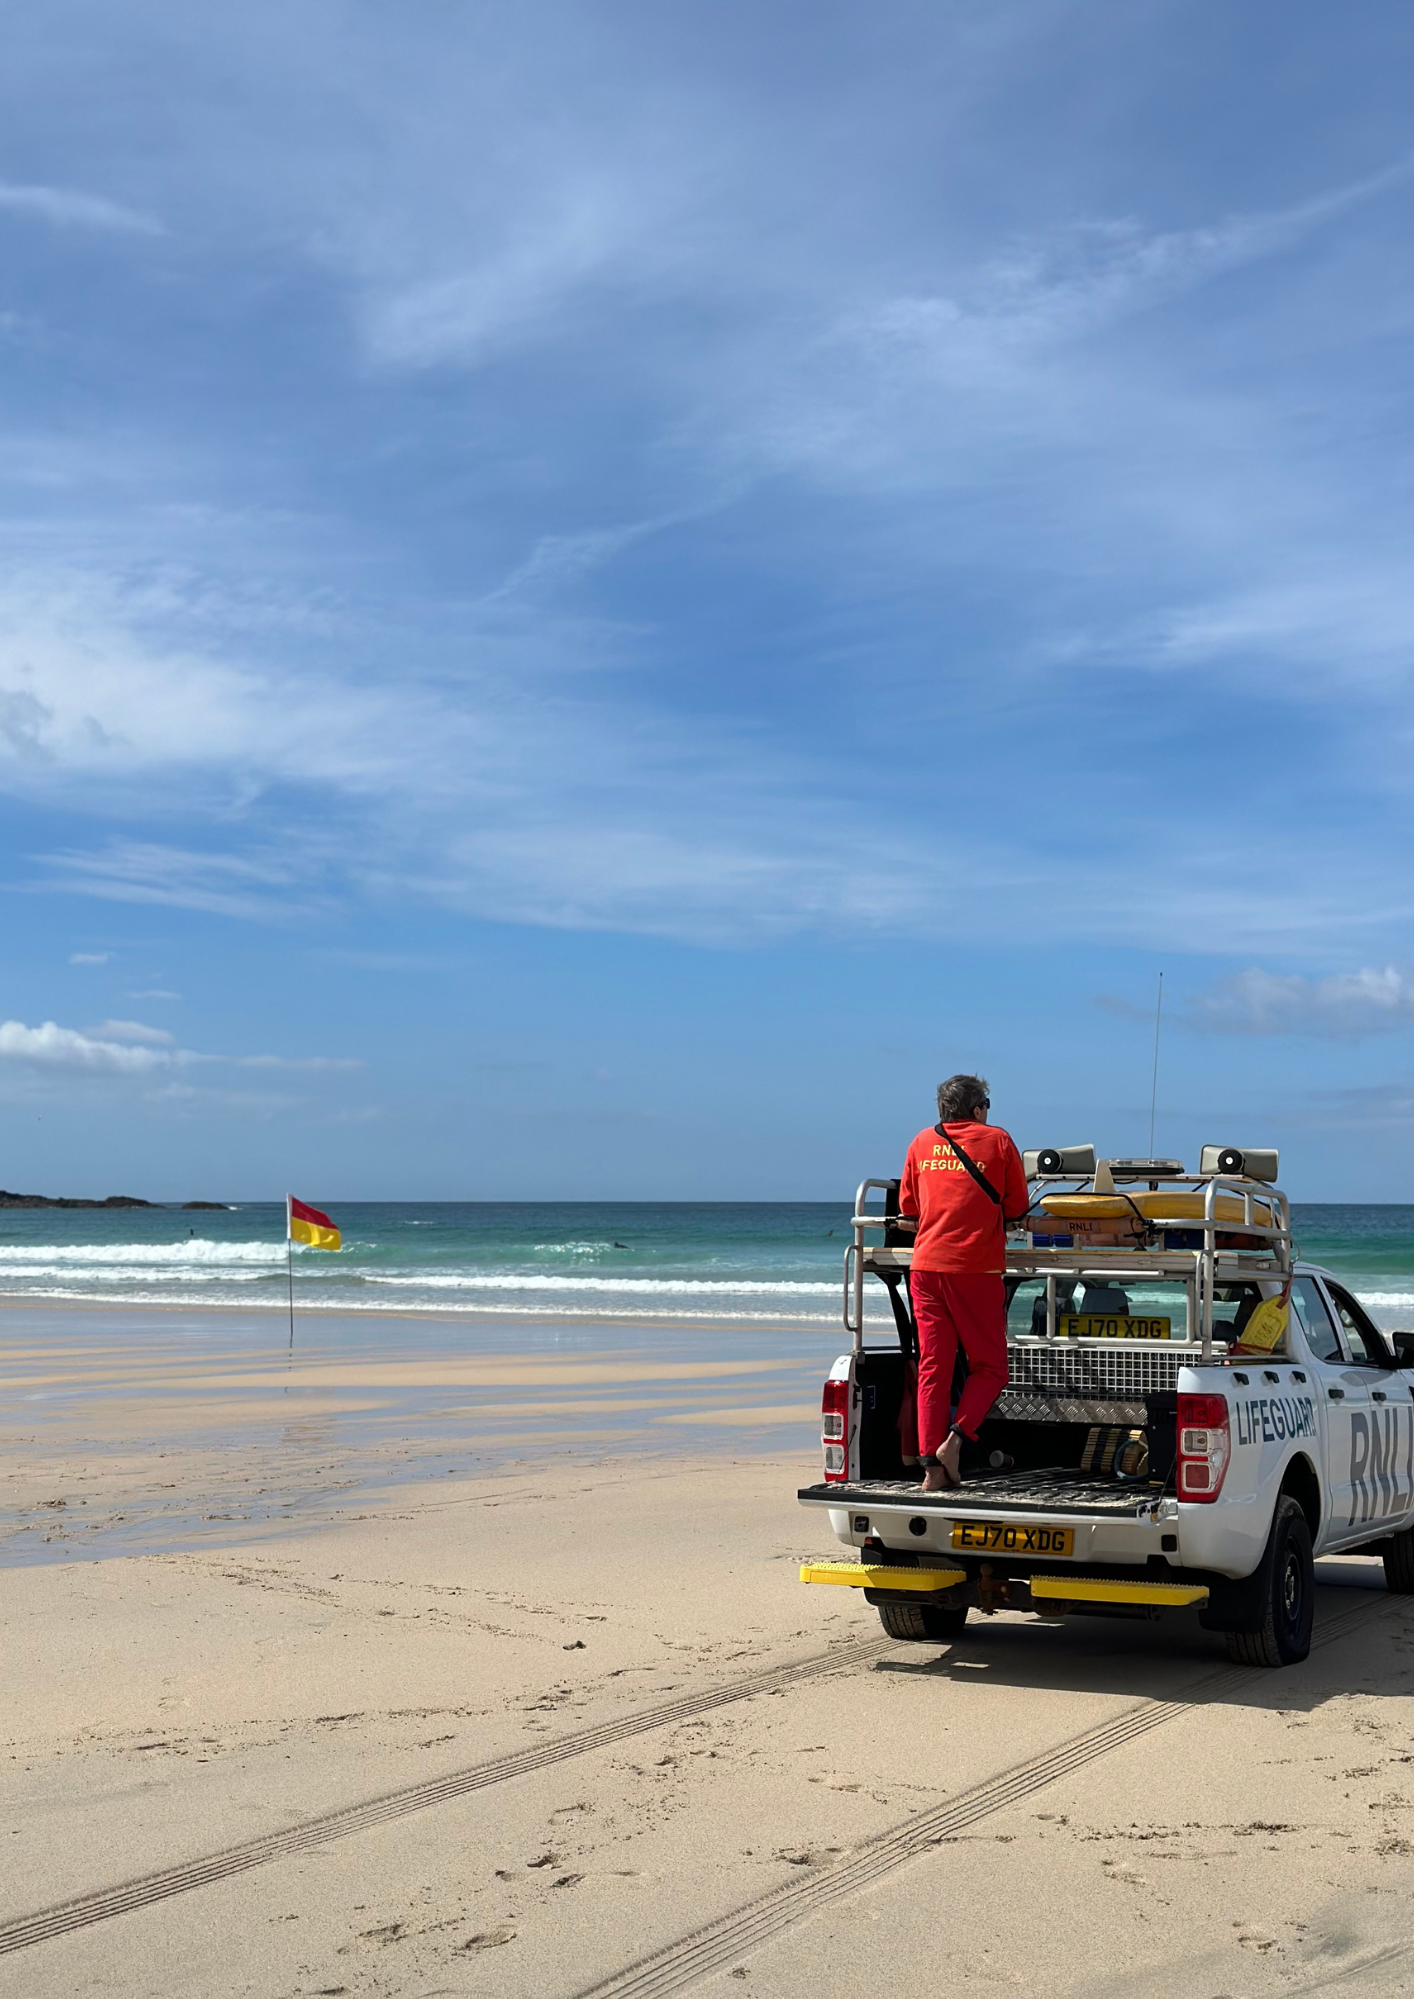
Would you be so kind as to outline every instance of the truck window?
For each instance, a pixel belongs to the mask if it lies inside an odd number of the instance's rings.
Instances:
[[[1333,1283],[1328,1282],[1327,1289],[1337,1311],[1352,1360],[1357,1365],[1387,1368],[1393,1364],[1381,1336],[1364,1311],[1349,1293]]]
[[[1342,1358],[1338,1335],[1326,1304],[1314,1279],[1299,1275],[1292,1282],[1291,1304],[1305,1335],[1311,1355],[1320,1361],[1339,1362]]]
[[[1007,1334],[1009,1338],[1045,1334],[1045,1280],[1029,1278],[1017,1283],[1008,1279]]]
[[[1187,1340],[1187,1293],[1183,1283],[1167,1279],[1111,1282],[1099,1276],[1086,1279],[1067,1274],[1057,1277],[1057,1324],[1069,1315],[1093,1316],[1117,1323],[1111,1336],[1089,1329],[1093,1337]],[[1045,1279],[1007,1277],[1007,1336],[1012,1339],[1029,1336],[1042,1337],[1046,1334]],[[1256,1286],[1234,1285],[1219,1289],[1218,1321],[1240,1311],[1239,1295],[1252,1291],[1255,1304]],[[1218,1322],[1214,1329],[1219,1340],[1232,1337]]]
[[[1260,1287],[1254,1282],[1245,1281],[1216,1285],[1214,1291],[1213,1322],[1213,1338],[1230,1343],[1240,1340],[1243,1330],[1262,1298]]]

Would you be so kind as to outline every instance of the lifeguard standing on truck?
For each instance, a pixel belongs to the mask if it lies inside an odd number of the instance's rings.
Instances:
[[[959,1073],[938,1086],[939,1123],[918,1134],[909,1149],[899,1191],[900,1219],[918,1219],[909,1279],[919,1344],[917,1404],[918,1445],[924,1468],[924,1491],[933,1492],[959,1487],[962,1440],[972,1440],[1008,1380],[1005,1282],[1007,1225],[1027,1213],[1029,1193],[1022,1159],[1008,1132],[986,1122],[991,1102],[986,1079]],[[966,1354],[969,1373],[954,1416],[950,1402],[958,1341]]]

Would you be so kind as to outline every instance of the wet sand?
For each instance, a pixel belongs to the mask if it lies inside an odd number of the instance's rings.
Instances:
[[[106,1456],[70,1443],[85,1490],[41,1496],[116,1511],[158,1473],[187,1510],[161,1551],[10,1567],[3,1576],[6,1703],[0,1764],[0,1992],[15,1994],[548,1994],[681,1991],[709,1994],[1382,1994],[1414,1991],[1414,1606],[1388,1595],[1373,1561],[1323,1564],[1316,1651],[1295,1670],[1237,1673],[1196,1622],[976,1620],[953,1647],[892,1644],[853,1592],[799,1586],[797,1561],[835,1548],[825,1523],[793,1500],[815,1451],[752,1453],[731,1426],[679,1455],[585,1444],[552,1453],[532,1421],[526,1463],[396,1469],[357,1497],[324,1492],[322,1519],[220,1524],[224,1547],[184,1527],[217,1449],[253,1481],[298,1491],[323,1460],[252,1418],[219,1444],[170,1428],[159,1465],[112,1419]],[[576,1403],[576,1385],[528,1385],[528,1399]],[[719,1376],[701,1394],[726,1409]]]
[[[553,1458],[716,1450],[725,1435],[740,1449],[783,1450],[815,1434],[820,1382],[842,1339],[835,1330],[684,1326],[658,1330],[606,1321],[323,1312],[301,1315],[292,1351],[279,1313],[25,1307],[2,1309],[5,1339],[0,1368],[0,1565],[217,1545],[250,1534],[338,1519],[410,1480],[454,1477]]]

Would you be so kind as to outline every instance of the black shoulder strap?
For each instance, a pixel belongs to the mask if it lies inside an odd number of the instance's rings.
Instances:
[[[992,1185],[982,1168],[969,1157],[957,1141],[948,1134],[941,1121],[934,1128],[952,1150],[961,1164],[978,1186],[995,1205],[1002,1206],[1002,1198]]]

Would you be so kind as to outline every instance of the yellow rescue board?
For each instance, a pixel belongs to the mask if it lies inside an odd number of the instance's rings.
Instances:
[[[1129,1196],[1084,1194],[1042,1196],[1039,1206],[1048,1216],[1080,1220],[1136,1218],[1174,1220],[1203,1220],[1206,1196],[1197,1192],[1151,1192],[1146,1190]],[[1219,1193],[1214,1202],[1214,1219],[1225,1224],[1245,1224],[1245,1205],[1241,1197]],[[1261,1197],[1253,1200],[1252,1226],[1267,1227],[1272,1225],[1272,1206]]]
[[[1042,1599],[1183,1608],[1206,1602],[1210,1593],[1206,1586],[1060,1576],[1033,1576],[1030,1580],[1031,1596]]]
[[[844,1561],[803,1563],[798,1574],[802,1582],[928,1593],[946,1590],[966,1580],[964,1571],[954,1568],[932,1567],[924,1568],[878,1565]]]

